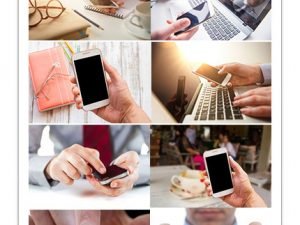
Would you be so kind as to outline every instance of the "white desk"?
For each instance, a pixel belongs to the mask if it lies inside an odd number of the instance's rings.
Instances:
[[[91,24],[91,26],[89,29],[89,37],[86,39],[95,40],[135,40],[140,39],[132,34],[128,31],[124,24],[125,19],[121,19],[110,16],[109,16],[92,11],[84,9],[85,4],[83,0],[62,0],[64,6],[69,8],[78,10],[81,13],[104,28],[104,30],[102,30],[98,28]],[[149,38],[147,39],[150,39],[150,34],[149,32]]]
[[[180,165],[176,166],[165,166],[151,167],[151,207],[181,207],[185,208],[202,207],[231,207],[221,200],[217,198],[212,197],[202,198],[197,198],[186,200],[182,200],[178,197],[173,194],[169,191],[171,185],[170,180],[172,176],[178,174],[182,171],[189,168],[185,166]]]
[[[177,174],[188,168],[185,166],[178,165],[174,166],[165,166],[151,167],[151,207],[181,207],[185,208],[194,207],[231,207],[226,203],[221,200],[222,199],[212,197],[202,198],[198,198],[186,200],[182,200],[180,199],[169,191],[171,185],[170,180],[172,176]],[[270,191],[261,188],[254,185],[255,191],[263,198],[269,208],[271,205],[271,195]]]
[[[77,180],[72,186],[68,186],[60,184],[50,189],[46,187],[42,187],[30,185],[29,188],[29,195],[28,197],[29,201],[28,205],[30,209],[61,209],[65,208],[74,209],[149,209],[150,205],[150,186],[136,187],[129,191],[117,197],[113,197],[105,196],[98,192],[89,184],[87,180]]]
[[[171,7],[172,8],[176,7],[176,2],[179,1],[183,1],[181,0],[157,0],[157,1],[153,6],[151,10],[151,30],[153,31],[165,28],[167,25],[166,20],[172,20],[178,15],[172,15],[171,11]],[[271,10],[266,16],[264,19],[254,32],[249,36],[248,36],[246,40],[270,40],[271,38]],[[197,40],[198,39],[202,39],[202,37],[201,33],[206,32],[202,26],[200,24],[199,29],[199,30],[191,39]]]

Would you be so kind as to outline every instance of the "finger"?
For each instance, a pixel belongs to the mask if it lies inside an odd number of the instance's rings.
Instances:
[[[111,188],[117,188],[132,189],[134,182],[135,182],[137,177],[136,174],[132,174],[128,176],[120,179],[113,180],[110,185]]]
[[[271,92],[271,88],[269,87],[260,87],[262,88],[258,88],[252,89],[243,93],[242,94],[235,97],[235,100],[246,97],[254,95],[263,95],[270,94]]]
[[[58,173],[54,175],[53,179],[56,180],[57,180],[67,185],[69,185],[73,184],[74,181],[68,176],[67,175],[64,171],[61,170],[56,172]]]
[[[271,106],[260,106],[256,107],[251,107],[243,108],[241,109],[241,113],[248,116],[257,117],[267,118],[271,118],[271,115],[272,111]]]
[[[104,165],[99,158],[99,154],[98,150],[97,150],[90,148],[79,148],[77,152],[81,157],[95,168],[98,172],[102,173],[102,174],[106,172],[106,169]]]
[[[77,80],[76,80],[75,76],[70,76],[70,78],[69,78],[71,82],[71,83],[76,84],[77,84]]]
[[[197,26],[196,28],[194,28],[189,31],[188,31],[176,36],[175,37],[176,40],[187,40],[192,39],[190,38],[196,34],[194,33],[197,33],[199,29]]]
[[[82,103],[77,105],[76,103],[76,108],[78,109],[82,109],[83,108],[83,104]]]
[[[78,170],[79,170],[80,173],[86,175],[90,175],[92,172],[92,170],[88,165],[79,155],[75,154],[74,154],[68,158],[68,161]]]
[[[253,96],[249,96],[242,98],[233,101],[233,106],[243,107],[248,106],[270,106],[271,102],[270,98],[267,96],[255,95],[251,95]]]
[[[248,225],[263,225],[259,222],[252,222]]]
[[[80,94],[80,91],[78,87],[77,86],[73,86],[72,91],[73,95],[76,96]]]
[[[244,173],[245,173],[238,163],[234,161],[232,157],[230,155],[229,158],[229,162],[231,167],[236,174],[238,176]]]
[[[76,168],[71,164],[68,162],[67,162],[63,164],[62,167],[63,170],[65,174],[73,180],[76,180],[80,178],[80,174]]]
[[[218,72],[218,74],[235,73],[236,73],[240,67],[240,64],[234,63],[227,63],[229,64],[224,64],[216,66],[219,70],[220,69]]]
[[[174,22],[170,20],[166,20],[167,25],[168,24],[172,24]]]
[[[101,217],[101,211],[99,210],[76,210],[75,213],[75,217],[76,225],[100,225]]]
[[[219,85],[217,83],[213,82],[211,82],[211,86],[213,87],[217,87]]]
[[[186,18],[184,18],[179,20],[178,20],[172,23],[165,29],[159,32],[159,36],[166,38],[170,36],[175,33],[175,32],[180,31],[184,29],[190,25],[190,20]]]
[[[118,71],[107,62],[106,59],[103,59],[104,68],[107,73],[108,73],[111,80],[111,82],[114,82],[112,83],[119,81],[121,78],[119,74],[118,75]]]
[[[51,216],[49,211],[47,210],[30,210],[30,215],[35,225],[56,225]]]
[[[55,220],[56,225],[66,225],[75,224],[75,215],[74,210],[50,210],[50,214],[53,219],[54,222]]]
[[[82,104],[82,99],[80,95],[77,95],[75,98],[75,102],[77,106],[78,104],[78,106]]]
[[[120,188],[118,189],[113,189],[108,186],[101,185],[94,177],[88,176],[87,175],[87,179],[89,182],[96,190],[105,195],[111,196],[113,197],[118,196],[124,192],[125,192],[125,190]]]

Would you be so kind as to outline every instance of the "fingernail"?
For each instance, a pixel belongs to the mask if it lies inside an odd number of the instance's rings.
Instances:
[[[104,174],[106,171],[106,169],[102,167],[101,169],[100,167],[100,173]]]
[[[111,184],[111,187],[115,188],[118,187],[118,183],[115,182]]]

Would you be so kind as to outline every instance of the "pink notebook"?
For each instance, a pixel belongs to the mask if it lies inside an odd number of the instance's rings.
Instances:
[[[73,84],[69,81],[69,73],[67,67],[67,63],[62,47],[55,47],[53,48],[31,53],[29,55],[29,68],[33,87],[39,111],[44,111],[67,105],[74,103],[74,98],[72,92],[72,88]]]

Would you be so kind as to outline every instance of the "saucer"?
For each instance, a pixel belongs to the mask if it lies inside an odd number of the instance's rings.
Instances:
[[[169,191],[177,197],[179,197],[179,198],[184,200],[185,199],[201,198],[205,198],[208,197],[206,193],[196,194],[198,195],[193,194],[182,189],[180,189],[172,185],[171,186]]]
[[[132,15],[126,18],[124,22],[125,27],[127,28],[128,32],[137,37],[141,39],[150,40],[151,38],[151,34],[144,29],[136,26],[130,23],[130,20],[133,14]]]

